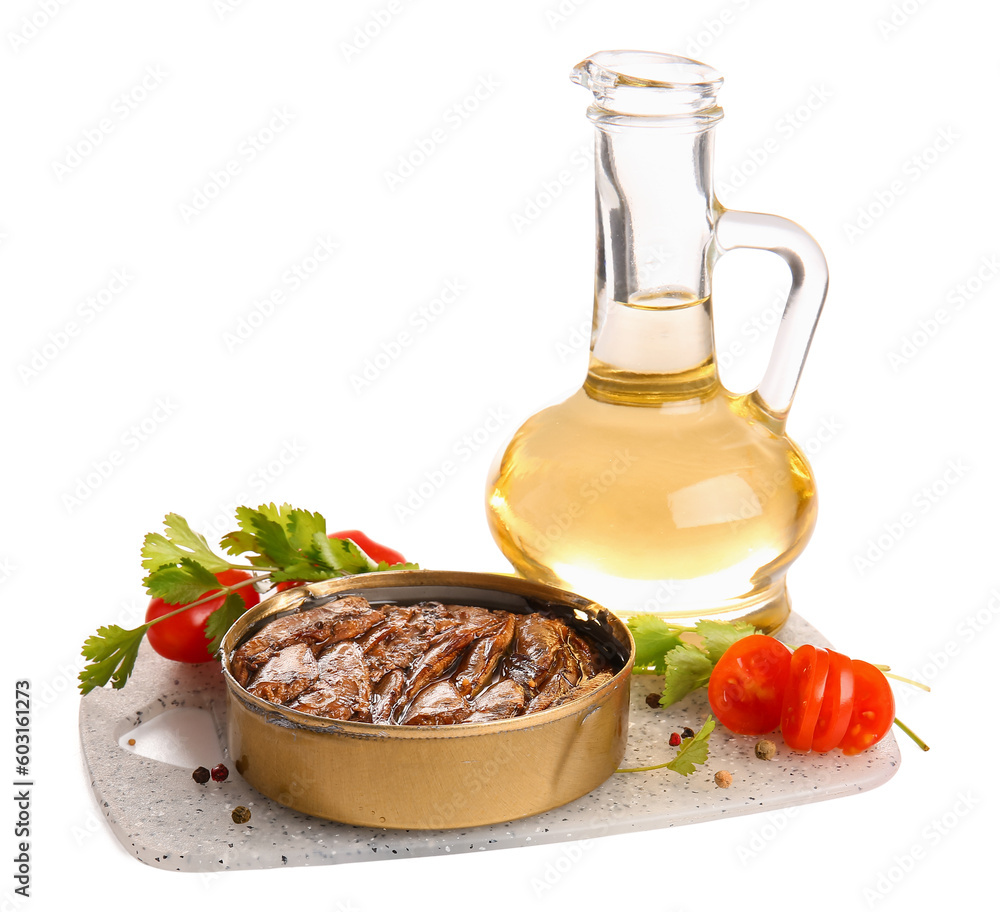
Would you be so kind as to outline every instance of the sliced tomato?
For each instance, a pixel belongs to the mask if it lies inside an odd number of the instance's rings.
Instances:
[[[755,634],[739,640],[727,649],[713,670],[708,685],[708,697],[713,712],[721,725],[738,734],[759,735],[773,731],[780,723],[784,695],[789,677],[791,653],[781,642],[770,636]]]
[[[853,708],[846,732],[839,744],[843,753],[850,756],[860,753],[880,741],[892,726],[895,716],[894,696],[885,675],[871,664],[860,660],[853,660],[854,693]]]
[[[830,665],[830,653],[826,648],[804,645],[795,650],[791,657],[789,680],[781,713],[781,732],[787,746],[796,751],[807,752],[812,748],[813,736],[822,708],[826,681]]]
[[[851,718],[854,700],[854,675],[851,658],[828,649],[830,663],[826,678],[821,708],[812,737],[812,751],[825,752],[837,747],[847,731]]]

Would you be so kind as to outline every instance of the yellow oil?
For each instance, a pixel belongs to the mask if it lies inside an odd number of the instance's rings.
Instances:
[[[735,396],[720,385],[712,351],[710,301],[688,299],[669,306],[646,308],[640,301],[613,305],[593,351],[585,386],[565,401],[535,414],[519,429],[493,468],[487,494],[490,529],[506,557],[521,575],[577,591],[625,617],[646,613],[675,618],[746,618],[771,631],[782,624],[789,610],[785,589],[785,570],[807,543],[816,519],[815,485],[807,461],[774,418],[763,413],[751,395]]]

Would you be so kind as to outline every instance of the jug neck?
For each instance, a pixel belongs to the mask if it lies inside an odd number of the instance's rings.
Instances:
[[[701,63],[671,56],[604,51],[575,68],[574,79],[594,91],[595,102],[587,112],[595,127],[595,159],[597,232],[594,313],[590,366],[585,389],[596,399],[652,406],[663,400],[709,395],[719,388],[710,301],[715,219],[721,211],[713,191],[713,126],[723,116],[714,99],[722,78]]]

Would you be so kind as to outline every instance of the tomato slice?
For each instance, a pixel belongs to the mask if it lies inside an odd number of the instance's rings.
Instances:
[[[786,646],[774,638],[766,635],[755,634],[739,640],[727,649],[713,670],[708,685],[708,697],[713,712],[719,723],[735,733],[749,735],[765,734],[774,730],[780,722],[784,695],[789,676],[791,654]]]
[[[822,708],[826,681],[830,665],[830,652],[824,648],[805,644],[794,651],[791,657],[789,679],[781,715],[781,732],[787,746],[794,751],[808,752],[812,746],[813,736]]]
[[[812,738],[812,751],[825,752],[837,747],[846,733],[851,719],[854,700],[854,674],[851,659],[845,655],[829,650],[830,664],[825,683],[822,703]]]
[[[846,733],[838,745],[845,755],[855,755],[872,746],[882,739],[892,726],[895,716],[894,696],[885,675],[872,665],[860,660],[852,660],[852,667],[854,678],[854,696],[853,707]]]

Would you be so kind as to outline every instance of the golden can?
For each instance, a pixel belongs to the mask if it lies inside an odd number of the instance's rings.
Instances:
[[[629,685],[635,650],[628,628],[610,612],[577,594],[539,583],[499,574],[411,570],[365,574],[321,582],[279,593],[245,613],[228,632],[221,645],[227,690],[229,750],[241,775],[263,795],[298,811],[349,824],[385,828],[434,829],[492,824],[540,813],[581,797],[607,779],[622,762],[628,730]],[[419,726],[389,725],[324,719],[264,701],[237,684],[230,665],[234,649],[267,621],[326,598],[360,594],[375,606],[434,600],[521,612],[552,611],[616,655],[618,670],[604,685],[578,699],[547,710],[498,721]]]

